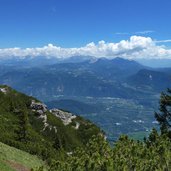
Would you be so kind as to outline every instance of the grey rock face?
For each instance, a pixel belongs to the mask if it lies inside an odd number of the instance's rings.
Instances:
[[[5,88],[0,88],[0,92],[1,92],[5,94],[7,93],[7,89]]]
[[[39,102],[35,102],[35,100],[32,100],[30,107],[31,107],[32,111],[37,113],[38,114],[39,114],[38,118],[43,120],[44,125],[43,132],[48,126],[50,130],[53,129],[54,129],[57,134],[57,128],[50,125],[49,124],[47,121],[47,117],[46,113],[48,110],[47,111],[47,106],[44,104]],[[63,124],[66,125],[70,124],[72,121],[72,119],[76,118],[76,115],[73,115],[72,113],[61,111],[63,110],[55,109],[51,109],[50,112],[57,117],[62,120]],[[78,129],[80,125],[81,124],[77,123],[75,129]]]
[[[43,131],[50,125],[47,123],[47,115],[46,114],[47,110],[47,106],[45,104],[38,102],[34,102],[36,101],[32,100],[31,106],[30,106],[32,110],[33,111],[39,114],[39,118],[38,116],[39,119],[43,119],[44,126]]]
[[[41,115],[45,113],[46,111],[47,113],[47,106],[45,104],[38,102],[34,102],[36,101],[32,100],[31,107],[32,110],[35,111]]]
[[[58,109],[51,109],[50,112],[55,115],[55,116],[59,118],[63,121],[64,125],[67,125],[71,123],[73,121],[71,120],[77,117],[71,113],[62,111]]]

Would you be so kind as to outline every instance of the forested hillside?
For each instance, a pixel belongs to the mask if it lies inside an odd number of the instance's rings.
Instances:
[[[49,163],[55,159],[61,159],[61,155],[65,155],[78,147],[83,147],[89,140],[93,135],[101,134],[100,129],[90,122],[80,117],[67,112],[56,109],[51,110],[47,110],[46,105],[35,99],[27,96],[16,91],[6,86],[0,86],[0,141],[7,144],[36,155],[40,157],[44,160]]]
[[[78,149],[70,156],[63,162],[59,161],[54,162],[50,167],[49,171],[137,171],[135,170],[142,171],[170,171],[171,165],[171,141],[166,135],[159,136],[154,129],[147,141],[143,142],[134,141],[125,136],[121,136],[119,140],[114,144],[114,148],[111,148],[107,142],[101,137],[97,137],[93,139],[86,145],[86,149]]]

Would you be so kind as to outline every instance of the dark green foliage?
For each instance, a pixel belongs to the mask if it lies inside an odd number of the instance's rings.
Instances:
[[[33,98],[17,92],[14,90],[6,86],[0,86],[0,88],[7,88],[7,93],[0,92],[0,141],[35,155],[40,156],[44,160],[46,160],[49,164],[53,160],[58,160],[65,157],[67,152],[73,151],[77,147],[83,147],[93,135],[99,134],[100,129],[95,126],[88,121],[84,120],[80,117],[76,118],[76,119],[73,123],[66,126],[63,123],[60,119],[56,117],[48,111],[46,112],[47,118],[47,123],[50,125],[44,131],[44,126],[43,119],[39,118],[39,116],[36,112],[32,111],[30,107],[32,100],[37,100]],[[81,129],[76,130],[74,126],[73,126],[77,120],[80,123],[87,126],[87,130]],[[82,134],[86,135],[85,139],[82,138]],[[58,132],[55,132],[54,128],[55,126]]]
[[[27,109],[23,109],[23,110],[19,112],[19,124],[18,137],[19,141],[22,141],[26,142],[28,138],[29,121],[29,119]]]
[[[159,135],[154,139],[147,139],[148,143],[139,142],[130,139],[126,136],[121,136],[119,140],[115,144],[114,149],[106,142],[102,136],[93,137],[85,147],[86,148],[79,148],[76,150],[63,161],[58,160],[52,163],[50,167],[49,171],[136,171],[134,170],[143,171],[170,171],[171,165],[171,142],[167,136],[163,135]],[[154,138],[154,129],[150,136]]]
[[[170,134],[170,138],[171,136],[171,131],[170,133],[171,129],[170,131],[171,125],[171,89],[168,89],[166,93],[163,92],[161,95],[160,100],[160,109],[159,107],[160,112],[159,113],[155,113],[156,120],[159,122],[162,134],[166,133]]]

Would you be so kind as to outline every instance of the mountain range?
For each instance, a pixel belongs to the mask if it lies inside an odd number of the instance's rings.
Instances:
[[[104,58],[86,57],[75,56],[67,59],[61,59],[40,57],[36,58],[30,57],[23,59],[0,60],[0,84],[6,84],[28,95],[33,96],[47,103],[51,107],[56,107],[74,112],[89,119],[101,127],[111,139],[116,138],[121,133],[131,133],[148,132],[151,128],[155,126],[153,122],[154,120],[153,113],[157,109],[160,93],[169,87],[171,87],[171,68],[152,68],[148,66],[145,66],[133,60],[129,60],[121,58],[108,59]]]

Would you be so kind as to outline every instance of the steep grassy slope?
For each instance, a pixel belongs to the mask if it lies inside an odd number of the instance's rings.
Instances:
[[[95,125],[88,121],[80,117],[74,116],[72,120],[65,125],[62,120],[64,116],[59,117],[47,110],[44,104],[33,98],[20,93],[6,86],[0,86],[0,141],[28,152],[40,156],[44,160],[49,162],[53,159],[61,159],[61,155],[66,155],[66,152],[71,152],[77,147],[84,146],[93,135],[100,133],[100,130]],[[32,107],[33,100],[36,105],[37,109]],[[66,113],[62,113],[62,111],[59,111],[60,113],[70,115]]]
[[[42,165],[46,167],[43,161],[37,157],[23,151],[17,149],[13,147],[11,147],[5,144],[1,143],[0,144],[0,170],[3,171],[17,171],[22,169],[23,171],[27,171],[32,168],[36,168],[42,166]]]

